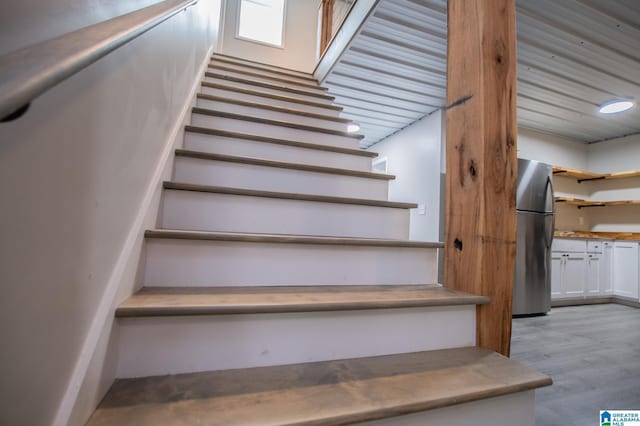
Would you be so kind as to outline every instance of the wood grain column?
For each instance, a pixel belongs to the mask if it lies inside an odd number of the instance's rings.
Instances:
[[[515,0],[448,0],[448,52],[446,134],[447,138],[446,157],[447,195],[444,276],[445,286],[492,298],[490,304],[477,307],[477,344],[508,356],[510,351],[513,278],[514,280],[516,224],[515,198],[517,181],[516,139],[517,135],[516,110],[516,55]]]
[[[332,36],[332,29],[333,11],[335,0],[322,0],[322,17],[320,39],[320,55],[322,55],[327,48],[331,40]]]

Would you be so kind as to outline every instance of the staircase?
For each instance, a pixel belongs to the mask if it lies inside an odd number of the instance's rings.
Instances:
[[[92,425],[423,425],[428,424],[485,425],[505,424],[534,425],[533,389],[550,384],[549,378],[475,345],[475,305],[489,302],[485,297],[462,293],[437,286],[437,250],[442,243],[408,241],[409,211],[416,204],[387,201],[387,184],[394,176],[369,172],[372,153],[358,149],[360,137],[346,132],[348,121],[339,117],[340,109],[309,74],[214,54],[185,132],[183,148],[176,151],[173,181],[165,182],[160,227],[146,232],[141,289],[118,307],[118,379],[87,424]]]

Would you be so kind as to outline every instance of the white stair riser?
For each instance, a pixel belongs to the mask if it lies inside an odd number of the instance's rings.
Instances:
[[[326,91],[319,87],[312,87],[304,83],[293,81],[285,81],[275,80],[266,75],[262,76],[248,75],[240,72],[224,70],[212,68],[207,71],[226,76],[254,81],[268,84],[278,86],[290,88],[318,94],[326,94]],[[278,79],[287,79],[286,76],[274,77]]]
[[[289,122],[340,131],[347,132],[347,123],[304,116],[302,115],[276,111],[272,110],[247,106],[234,104],[221,101],[216,101],[198,98],[196,106],[217,111],[227,112],[255,117]]]
[[[258,63],[244,60],[240,58],[234,57],[223,57],[224,62],[220,61],[218,62],[221,63],[227,64],[231,62],[240,66],[245,66],[250,67],[253,69],[261,69],[271,71],[283,71],[290,75],[294,75],[310,77],[311,75],[310,73],[292,69],[287,68],[283,68],[263,63]],[[217,57],[214,56],[210,59],[214,62],[217,62]]]
[[[362,171],[371,171],[371,158],[361,156],[318,150],[239,139],[204,134],[192,132],[185,132],[184,149],[204,152],[263,159],[268,160],[310,165],[325,166],[330,165],[331,167]]]
[[[146,244],[146,264],[143,284],[149,286],[193,286],[197,287],[218,286],[299,285],[362,285],[431,284],[437,282],[437,250],[430,248],[404,248],[303,244],[265,243],[163,239],[147,239]]]
[[[263,93],[267,93],[282,96],[328,105],[332,104],[332,100],[327,98],[315,96],[313,96],[313,91],[301,90],[303,92],[308,92],[312,94],[289,92],[291,91],[284,91],[278,88],[269,88],[242,82],[231,81],[227,79],[216,77],[205,76],[204,81],[238,88],[248,90],[258,91]],[[245,78],[248,82],[252,79]],[[278,85],[272,84],[274,86]]]
[[[388,192],[388,182],[383,180],[297,170],[274,167],[183,157],[177,157],[175,161],[175,169],[174,178],[176,182],[259,190],[333,196],[359,198],[379,200],[386,200]]]
[[[118,378],[124,378],[267,366],[402,353],[468,346],[475,345],[475,306],[463,306],[351,311],[237,315],[119,319],[119,339]]]
[[[314,84],[314,82],[304,77],[288,73],[284,74],[279,72],[275,72],[271,70],[255,67],[250,67],[245,65],[220,61],[212,61],[210,65],[218,66],[230,69],[237,71],[244,71],[262,75],[266,77],[284,78],[296,82],[306,84]]]
[[[237,91],[202,86],[202,93],[203,93],[215,96],[228,97],[251,102],[261,103],[288,108],[296,109],[309,112],[339,117],[339,111],[334,109],[312,106],[304,104],[255,95],[236,92]],[[291,98],[285,93],[281,93],[280,95]],[[252,90],[259,92],[258,88]]]
[[[263,233],[326,236],[402,239],[408,239],[409,223],[409,210],[403,209],[280,199],[174,190],[165,190],[163,206],[162,227],[169,229]]]
[[[317,131],[306,130],[243,120],[192,113],[191,120],[192,125],[216,129],[219,130],[252,134],[275,138],[335,146],[352,149],[359,149],[359,140],[351,137],[315,132]]]
[[[438,425],[475,426],[513,425],[522,426],[535,426],[535,391],[524,391],[508,395],[485,399],[438,409],[425,411],[413,414],[400,416],[379,420],[354,424],[354,426],[415,426]]]

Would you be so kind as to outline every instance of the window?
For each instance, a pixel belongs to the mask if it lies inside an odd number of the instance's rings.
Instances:
[[[274,46],[283,47],[283,28],[284,20],[285,0],[240,0],[240,5],[237,35],[238,37]]]

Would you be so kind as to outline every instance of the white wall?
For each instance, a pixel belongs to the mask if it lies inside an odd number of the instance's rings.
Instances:
[[[640,134],[630,136],[601,142],[588,145],[588,162],[587,169],[594,172],[604,173],[634,170],[640,169]]]
[[[620,172],[640,169],[640,134],[630,136],[592,144],[588,146],[588,170],[601,173]],[[589,209],[592,231],[602,231],[640,232],[640,206],[610,206]],[[616,180],[594,181],[591,185],[591,198],[601,200],[640,200],[640,177]]]
[[[379,143],[372,146],[370,150],[379,153],[379,158],[388,157],[388,173],[396,175],[396,179],[390,182],[389,189],[389,199],[393,201],[405,201],[417,203],[424,207],[424,215],[417,209],[411,210],[411,217],[410,240],[439,241],[440,183],[440,174],[442,122],[442,111],[437,111]]]
[[[528,159],[540,161],[559,166],[584,170],[588,166],[587,157],[587,146],[577,141],[525,128],[518,128],[518,157]]]
[[[524,128],[518,128],[518,157],[528,159],[540,161],[554,165],[584,170],[588,165],[587,145],[562,137]],[[588,212],[584,209],[579,210],[574,206],[570,206],[559,203],[557,205],[556,229],[563,230],[589,230],[590,226]],[[577,198],[589,198],[589,184],[578,184],[576,180],[556,177],[553,181],[556,195]]]
[[[137,10],[143,7],[157,3],[161,0],[130,0],[126,1],[114,0],[86,0],[82,1],[70,0],[56,0],[44,2],[40,0],[22,0],[18,1],[6,1],[0,2],[0,54],[2,54],[64,34],[71,31]]]
[[[146,211],[151,198],[157,203],[160,190],[159,174],[171,149],[173,134],[210,47],[216,43],[220,0],[200,0],[198,6],[179,14],[91,66],[35,100],[27,114],[15,122],[0,124],[0,281],[3,285],[0,300],[0,402],[0,425],[20,425],[77,424],[84,424],[88,413],[114,378],[114,362],[106,348],[109,341],[117,338],[117,332],[112,333],[113,307],[134,288],[137,262],[142,241],[142,227],[153,220],[155,210]],[[31,0],[24,2],[3,2],[1,6],[2,50],[8,51],[121,12],[125,2],[130,9],[149,2]]]
[[[441,124],[442,116],[441,112],[437,112],[382,142],[372,146],[371,150],[389,157],[389,173],[396,174],[398,178],[390,184],[390,199],[400,201],[412,201],[426,205],[426,215],[420,215],[416,209],[411,214],[411,238],[436,241],[441,239],[438,233],[440,218],[439,210],[441,202],[440,197],[440,171],[445,171],[444,145],[445,141],[445,127]],[[518,132],[518,157],[531,159],[568,167],[583,169],[587,167],[587,146],[575,141],[536,131],[520,128]],[[585,209],[579,211],[575,207],[558,205],[559,213],[557,223],[558,229],[587,230],[590,226],[589,217]],[[575,180],[555,179],[556,189],[560,195],[583,197],[589,196],[588,185],[577,184]]]
[[[525,129],[520,129],[518,147],[520,156],[562,166],[600,173],[627,171],[640,169],[640,134],[587,145]],[[579,230],[631,232],[640,232],[640,206],[616,206],[584,208],[580,209],[574,206],[558,204],[557,228],[561,230]],[[578,183],[575,179],[556,176],[554,180],[556,195],[606,201],[617,200],[640,200],[640,177],[617,180],[594,181]]]
[[[226,0],[226,5],[224,11],[224,24],[220,49],[222,53],[229,55],[310,73],[315,69],[316,61],[317,16],[319,4],[319,0],[286,0],[286,16],[285,21],[284,44],[283,48],[272,47],[236,38],[236,29],[239,7],[239,0]]]

